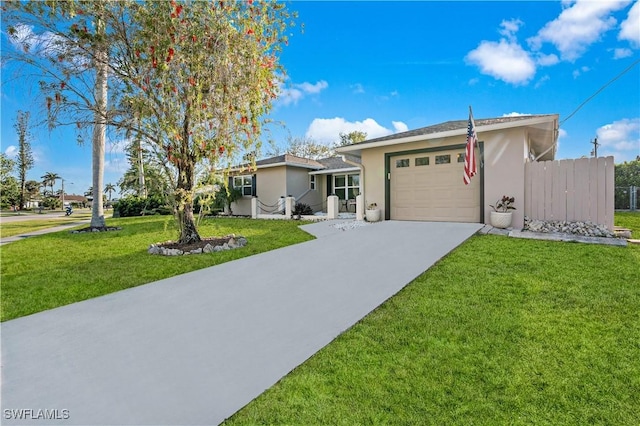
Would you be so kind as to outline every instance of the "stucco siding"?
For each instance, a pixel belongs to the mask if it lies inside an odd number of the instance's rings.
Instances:
[[[238,215],[251,216],[251,197],[245,196],[233,203],[232,204],[232,211],[233,215]]]
[[[322,208],[321,192],[317,190],[310,190],[310,181],[309,172],[312,170],[293,167],[287,167],[287,195],[291,195],[296,198],[296,202],[301,202],[310,206],[314,212],[320,211]],[[316,178],[316,183],[320,180],[318,176]]]
[[[504,195],[515,197],[515,205],[516,209],[513,213],[512,225],[515,229],[524,227],[524,183],[526,154],[528,143],[523,129],[510,129],[478,136],[480,140],[484,140],[484,160],[485,164],[484,173],[485,201],[484,205],[485,213],[485,223],[490,223],[491,205]]]
[[[286,169],[285,166],[275,167],[260,169],[259,168],[256,174],[256,194],[260,202],[259,206],[261,206],[262,212],[267,213],[277,207],[271,207],[272,206],[276,206],[280,198],[287,195],[286,190]]]

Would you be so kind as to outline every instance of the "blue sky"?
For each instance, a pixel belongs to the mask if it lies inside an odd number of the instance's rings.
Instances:
[[[284,146],[287,136],[306,137],[330,145],[339,139],[339,133],[360,130],[372,138],[452,120],[466,119],[471,104],[476,118],[489,118],[512,114],[560,114],[561,127],[557,159],[590,156],[592,139],[597,136],[600,144],[598,155],[614,155],[617,162],[634,159],[640,152],[640,40],[640,3],[631,1],[441,2],[295,2],[288,5],[299,12],[298,27],[292,29],[289,43],[281,57],[287,72],[286,82],[270,116],[284,125],[272,127],[272,138]],[[84,193],[91,185],[91,145],[77,146],[74,129],[47,130],[34,127],[32,146],[37,161],[28,178],[38,180],[45,172],[54,172],[64,177],[66,193]],[[2,99],[2,151],[11,155],[16,151],[17,137],[12,126],[18,109],[27,110],[37,116],[43,109],[24,87],[6,78],[3,66]],[[119,141],[112,140],[107,146],[105,182],[116,184],[127,166]],[[628,71],[611,83],[572,116],[568,118],[582,103],[630,66]]]

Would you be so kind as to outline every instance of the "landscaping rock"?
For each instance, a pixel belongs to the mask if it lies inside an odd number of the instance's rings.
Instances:
[[[577,235],[589,237],[595,237],[616,238],[616,234],[608,229],[604,226],[595,224],[589,221],[584,222],[582,221],[571,222],[565,221],[547,221],[531,219],[525,216],[525,224],[523,230],[538,233],[559,233]]]
[[[207,253],[211,253],[243,247],[247,244],[247,238],[233,234],[223,237],[204,238],[200,241],[187,244],[178,244],[177,242],[169,241],[159,243],[151,244],[148,249],[148,253],[151,254],[170,256],[191,255]]]

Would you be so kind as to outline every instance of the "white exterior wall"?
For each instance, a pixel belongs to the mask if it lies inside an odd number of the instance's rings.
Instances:
[[[485,215],[485,223],[490,223],[490,213],[493,209],[489,206],[493,204],[504,195],[514,196],[516,209],[513,213],[512,228],[519,229],[524,226],[524,205],[525,199],[524,190],[526,153],[527,143],[524,128],[503,130],[499,132],[493,132],[487,135],[477,135],[481,141],[486,136],[484,147],[485,169],[484,179],[485,197],[484,203]]]
[[[253,198],[249,196],[245,196],[233,203],[231,207],[232,209],[233,215],[240,215],[251,216],[251,198]]]
[[[275,167],[260,169],[257,171],[256,184],[256,193],[259,200],[262,204],[269,206],[275,206],[280,198],[287,195],[286,190],[286,170],[284,166],[278,166],[280,167]],[[262,207],[265,209],[274,209],[277,207]]]

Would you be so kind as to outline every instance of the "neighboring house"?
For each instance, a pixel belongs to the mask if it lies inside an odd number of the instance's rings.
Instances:
[[[282,197],[291,196],[295,197],[296,201],[310,206],[314,212],[326,211],[327,196],[333,194],[338,196],[341,201],[341,209],[355,211],[355,205],[347,201],[354,200],[360,191],[360,169],[357,164],[351,164],[338,157],[315,160],[285,154],[257,161],[255,170],[251,171],[246,167],[232,168],[229,180],[230,185],[240,189],[244,195],[241,199],[232,204],[232,210],[234,214],[243,215],[251,215],[251,197],[256,196],[259,200],[259,206],[262,213],[276,213],[279,209],[279,201]]]
[[[87,205],[88,201],[87,197],[73,194],[65,194],[64,196],[64,200],[65,204],[70,204],[74,206],[84,207]]]
[[[359,188],[363,192],[365,204],[376,203],[386,220],[445,221],[487,223],[489,219],[490,205],[504,195],[515,197],[514,228],[522,228],[524,223],[525,185],[525,162],[553,160],[556,152],[558,133],[558,114],[475,119],[476,131],[479,143],[476,153],[478,161],[478,173],[467,186],[463,182],[464,157],[468,120],[451,121],[338,148],[336,152],[360,158],[362,175]]]

